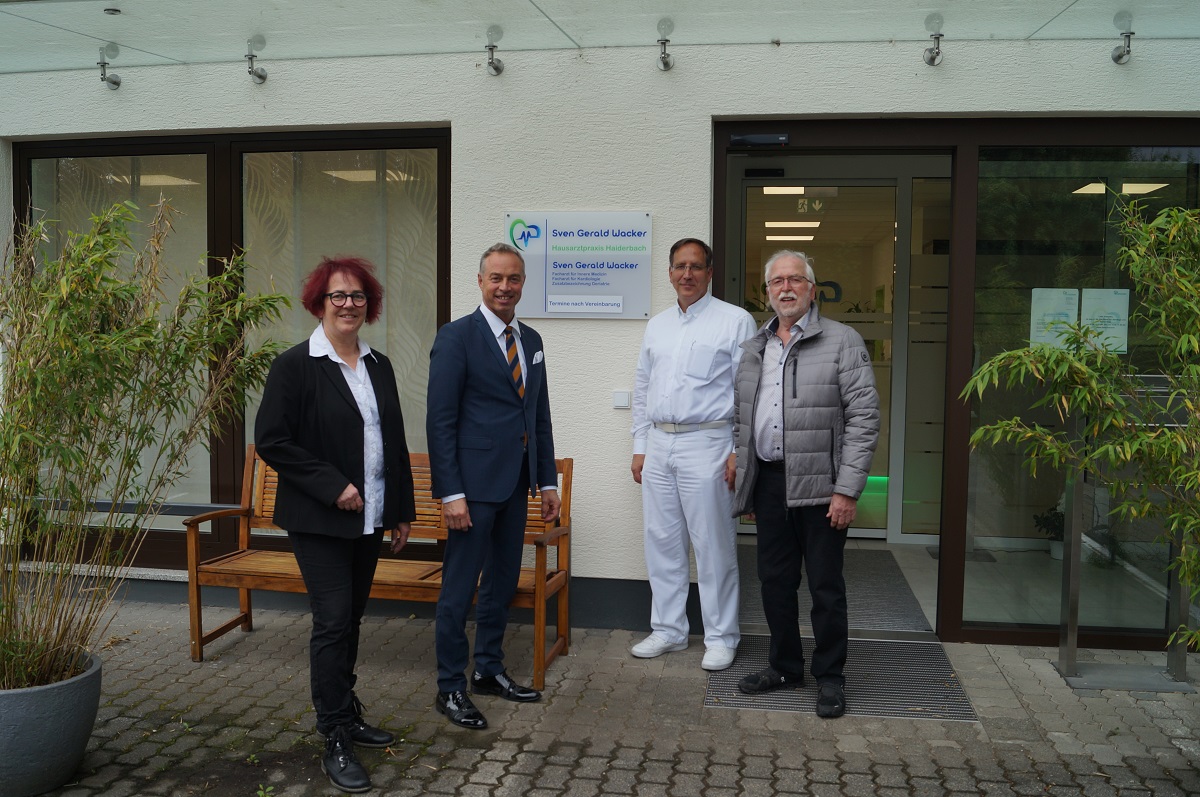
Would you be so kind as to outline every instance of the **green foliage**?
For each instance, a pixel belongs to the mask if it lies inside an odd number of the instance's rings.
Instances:
[[[1035,514],[1033,520],[1036,528],[1050,540],[1060,542],[1064,540],[1065,516],[1063,512],[1056,507],[1052,507],[1043,513]]]
[[[91,649],[107,626],[116,588],[165,497],[187,470],[186,454],[198,443],[207,444],[241,408],[244,392],[262,384],[277,347],[272,343],[250,352],[245,337],[258,327],[276,321],[287,298],[279,295],[248,296],[242,289],[245,265],[239,258],[229,262],[217,277],[191,278],[172,302],[162,295],[166,276],[162,255],[173,211],[158,205],[144,249],[135,249],[129,230],[135,219],[133,205],[117,205],[93,219],[90,231],[70,235],[61,254],[48,258],[40,255],[47,240],[42,224],[24,230],[6,257],[0,291],[0,616],[0,689],[20,688],[59,681],[77,672],[79,650]]]
[[[967,383],[961,398],[982,397],[985,391],[1005,389],[1036,396],[1031,406],[1048,410],[1063,423],[1053,429],[1013,416],[980,426],[971,437],[972,446],[1010,444],[1023,450],[1030,473],[1036,475],[1039,467],[1062,471],[1085,471],[1099,475],[1115,495],[1112,517],[1123,520],[1148,519],[1180,543],[1180,553],[1172,564],[1194,600],[1200,596],[1200,417],[1196,403],[1200,398],[1200,211],[1168,207],[1149,220],[1136,203],[1121,208],[1117,218],[1123,241],[1117,265],[1129,275],[1138,299],[1131,321],[1146,352],[1135,370],[1127,357],[1104,348],[1097,331],[1081,325],[1064,325],[1064,347],[1038,346],[1001,352],[983,364]],[[1175,632],[1193,646],[1200,646],[1200,630],[1182,627]]]

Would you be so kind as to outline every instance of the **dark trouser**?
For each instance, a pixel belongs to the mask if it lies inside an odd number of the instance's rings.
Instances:
[[[798,615],[798,590],[806,573],[813,604],[810,617],[815,639],[810,673],[818,683],[829,682],[844,685],[843,673],[848,647],[848,620],[843,564],[846,533],[832,527],[827,517],[828,505],[787,508],[785,475],[782,467],[761,467],[754,489],[754,503],[757,527],[757,556],[763,606],[771,636],[769,662],[774,669],[785,675],[798,678],[804,676],[804,655]]]
[[[289,532],[289,538],[310,599],[313,627],[309,646],[311,690],[318,731],[324,734],[339,726],[352,722],[355,716],[352,704],[361,619],[364,614],[382,544],[379,529],[376,534],[362,536],[356,539],[343,539],[325,535]]]
[[[476,610],[475,671],[482,676],[493,676],[503,672],[503,639],[509,615],[509,607],[518,585],[528,507],[529,483],[527,467],[523,471],[511,496],[504,502],[467,501],[472,525],[467,531],[449,531],[444,555],[442,586],[436,610],[435,646],[438,666],[438,688],[440,692],[465,691],[469,648],[465,628],[466,620],[477,583],[479,590]]]

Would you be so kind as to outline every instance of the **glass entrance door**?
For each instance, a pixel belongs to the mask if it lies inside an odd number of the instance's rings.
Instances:
[[[763,266],[770,255],[784,248],[803,252],[814,262],[821,315],[850,325],[862,334],[872,358],[881,406],[881,437],[851,536],[936,545],[940,531],[941,486],[950,205],[950,157],[946,155],[879,155],[767,156],[731,155],[730,160],[725,298],[749,309],[760,323],[774,315],[766,302]]]

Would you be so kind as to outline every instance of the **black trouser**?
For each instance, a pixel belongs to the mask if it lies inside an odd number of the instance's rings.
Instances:
[[[355,717],[353,706],[355,674],[361,619],[364,614],[381,548],[381,529],[374,534],[348,540],[325,535],[289,532],[289,538],[309,596],[312,615],[312,630],[309,649],[311,690],[318,732],[326,734],[336,727],[350,723]]]
[[[782,466],[761,462],[754,490],[754,504],[757,528],[757,557],[763,607],[771,635],[769,662],[776,671],[800,679],[804,674],[804,655],[798,615],[798,590],[806,573],[813,604],[810,617],[815,639],[810,672],[816,681],[844,684],[843,672],[848,649],[848,619],[843,564],[846,533],[832,527],[827,516],[828,505],[787,508],[785,474]]]

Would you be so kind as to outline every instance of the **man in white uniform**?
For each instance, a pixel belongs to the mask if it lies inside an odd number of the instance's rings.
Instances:
[[[687,648],[689,630],[686,607],[690,579],[689,546],[695,551],[706,650],[701,667],[719,671],[732,665],[740,639],[738,619],[738,576],[732,500],[735,472],[732,435],[733,382],[742,352],[739,344],[756,334],[756,325],[748,312],[707,294],[713,272],[712,249],[700,240],[688,237],[673,244],[670,254],[670,280],[677,294],[677,304],[653,317],[647,326],[637,366],[632,407],[634,452],[631,470],[636,483],[642,484],[647,568],[652,591],[651,635],[630,649],[635,657],[650,658]]]

